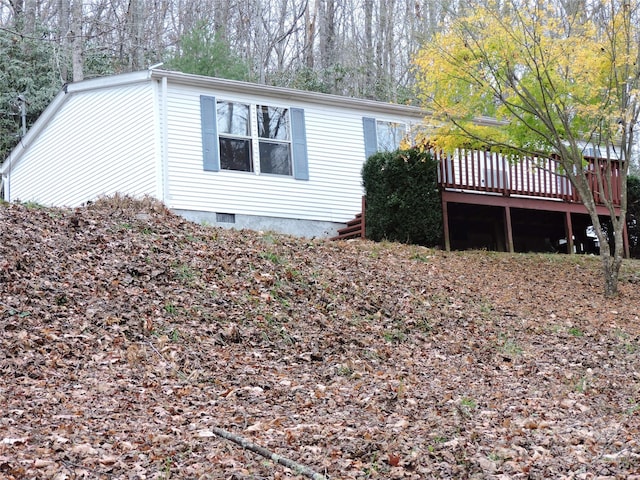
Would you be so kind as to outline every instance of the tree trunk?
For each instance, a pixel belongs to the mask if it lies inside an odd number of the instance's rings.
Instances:
[[[608,245],[606,246],[607,252],[604,254],[601,248],[601,257],[603,268],[605,287],[605,297],[610,298],[615,298],[618,294],[618,285],[619,273],[622,262],[622,257],[619,253],[610,254]]]
[[[317,2],[315,5],[314,11],[311,13],[311,1],[307,1],[305,12],[305,32],[303,48],[303,62],[304,66],[311,70],[314,68],[314,43],[316,34],[315,33],[317,14]]]
[[[373,98],[375,88],[374,57],[373,26],[373,0],[365,0],[364,5],[364,62],[365,76],[363,88],[362,90],[367,98]]]
[[[36,19],[36,0],[25,0],[24,5],[24,32],[28,35],[35,35]]]
[[[59,60],[60,66],[60,75],[63,83],[67,83],[70,79],[70,77],[68,70],[69,43],[73,40],[70,37],[69,14],[70,5],[69,0],[58,0],[58,20],[59,38],[61,54],[61,59]]]
[[[605,296],[611,298],[618,295],[618,283],[620,270],[624,256],[624,230],[626,222],[626,215],[622,211],[619,218],[612,218],[614,241],[614,251],[612,256],[610,253],[608,258],[603,257],[603,270],[605,278]],[[624,194],[626,199],[626,191]],[[623,209],[625,208],[623,204]]]
[[[582,168],[576,174],[572,174],[573,168],[576,164],[571,161],[565,161],[564,166],[573,185],[576,189],[591,219],[599,244],[600,255],[602,263],[604,286],[604,295],[608,298],[612,298],[618,295],[618,277],[624,254],[623,243],[623,231],[625,223],[626,200],[624,200],[620,213],[621,217],[616,218],[612,213],[610,217],[613,229],[614,243],[614,251],[612,255],[609,242],[610,240],[602,226],[598,213],[594,196],[597,192],[592,192],[586,173]],[[604,200],[609,208],[610,212],[614,212],[612,199],[607,198],[604,194],[599,197]],[[626,188],[622,193],[626,195]],[[581,158],[578,164],[581,167]]]
[[[142,0],[129,0],[127,15],[129,42],[129,50],[128,54],[129,66],[128,64],[129,71],[135,71],[144,68],[144,54],[143,41],[144,21]]]
[[[84,77],[83,44],[82,26],[83,0],[73,0],[72,12],[71,29],[72,39],[71,43],[72,55],[73,82],[83,81]]]

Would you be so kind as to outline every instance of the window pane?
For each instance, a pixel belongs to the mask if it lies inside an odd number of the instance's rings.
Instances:
[[[217,101],[217,111],[218,133],[245,136],[250,136],[249,115],[249,105],[223,101]]]
[[[260,138],[265,138],[277,140],[290,140],[290,134],[288,110],[287,108],[282,108],[257,105],[257,117],[258,133]]]
[[[260,169],[262,173],[266,173],[284,175],[292,175],[290,147],[290,144],[284,143],[260,142],[259,146],[260,152]]]
[[[392,151],[397,150],[406,134],[406,128],[405,124],[399,123],[378,121],[376,126],[378,143],[378,149],[384,151]]]
[[[219,141],[220,147],[220,160],[222,169],[231,170],[235,170],[251,172],[253,171],[251,159],[251,144],[250,140],[226,138],[221,137]]]

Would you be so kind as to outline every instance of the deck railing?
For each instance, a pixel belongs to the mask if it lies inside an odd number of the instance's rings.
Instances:
[[[506,156],[495,152],[475,150],[466,150],[460,149],[454,154],[434,153],[439,161],[438,177],[440,184],[444,189],[475,192],[482,192],[507,196],[541,197],[575,203],[582,203],[579,196],[564,173],[558,161],[540,157],[523,157],[513,161]],[[620,171],[618,161],[611,162],[611,196],[605,184],[604,193],[599,190],[595,168],[600,168],[602,172],[606,171],[607,161],[603,159],[587,158],[587,178],[597,204],[603,204],[605,198],[612,198],[614,205],[620,205]]]

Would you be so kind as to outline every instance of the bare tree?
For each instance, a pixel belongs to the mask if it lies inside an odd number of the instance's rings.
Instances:
[[[312,1],[307,0],[304,13],[305,17],[305,28],[304,43],[302,49],[302,57],[304,66],[309,69],[313,69],[314,65],[314,41],[316,33],[316,25],[318,9],[318,0],[313,3],[313,11],[312,8]]]
[[[138,70],[144,68],[144,53],[143,42],[144,20],[144,9],[143,0],[129,0],[126,19],[128,39],[127,44],[129,45],[128,54],[128,64],[129,70]]]
[[[70,31],[71,43],[73,80],[75,83],[84,79],[84,68],[83,55],[84,41],[82,31],[83,7],[83,0],[73,0],[71,18],[71,27]]]
[[[98,73],[90,70],[97,68],[113,72],[142,69],[148,64],[181,53],[180,39],[198,26],[205,25],[238,56],[252,66],[252,77],[260,82],[305,85],[306,80],[296,80],[297,72],[306,72],[310,87],[317,88],[320,81],[323,89],[334,93],[390,100],[406,101],[398,89],[409,92],[413,84],[412,58],[420,44],[431,36],[439,25],[445,25],[448,12],[459,8],[457,0],[389,0],[382,2],[371,0],[190,0],[44,0],[5,0],[0,5],[0,24],[20,22],[22,33],[36,24],[52,31],[50,39],[58,43],[60,72],[63,81],[74,80]],[[562,3],[579,4],[581,0],[558,0]]]
[[[640,115],[640,106],[637,95],[640,85],[640,50],[638,46],[640,4],[630,0],[594,1],[586,10],[574,8],[572,17],[551,4],[510,0],[502,4],[474,5],[475,9],[459,17],[451,29],[426,46],[417,59],[423,74],[424,104],[451,123],[434,139],[442,146],[471,141],[495,148],[504,148],[519,154],[553,159],[559,163],[589,214],[599,245],[606,297],[617,295],[619,273],[624,253],[623,243],[627,206],[627,176],[634,151],[635,131]],[[494,128],[478,128],[473,119],[482,115],[497,116],[502,122]],[[612,232],[607,232],[598,212],[598,203],[606,209]],[[594,148],[596,159],[590,163],[585,161],[586,148]]]

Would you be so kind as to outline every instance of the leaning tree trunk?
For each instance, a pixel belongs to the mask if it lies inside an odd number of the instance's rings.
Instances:
[[[576,189],[591,219],[599,244],[600,256],[602,263],[602,269],[604,284],[604,295],[608,298],[612,298],[618,295],[618,279],[623,257],[623,230],[625,222],[623,211],[620,218],[615,217],[613,205],[609,205],[611,223],[613,228],[614,244],[614,253],[611,252],[608,235],[603,228],[598,215],[594,194],[588,181],[585,170],[582,168],[580,155],[580,163],[575,162],[580,166],[577,174],[572,174],[573,166],[572,160],[564,162],[564,166],[568,171],[568,175],[573,185]],[[601,198],[605,199],[605,203],[612,202],[612,198],[607,200],[606,196],[602,194]],[[626,190],[621,193],[626,195]]]

